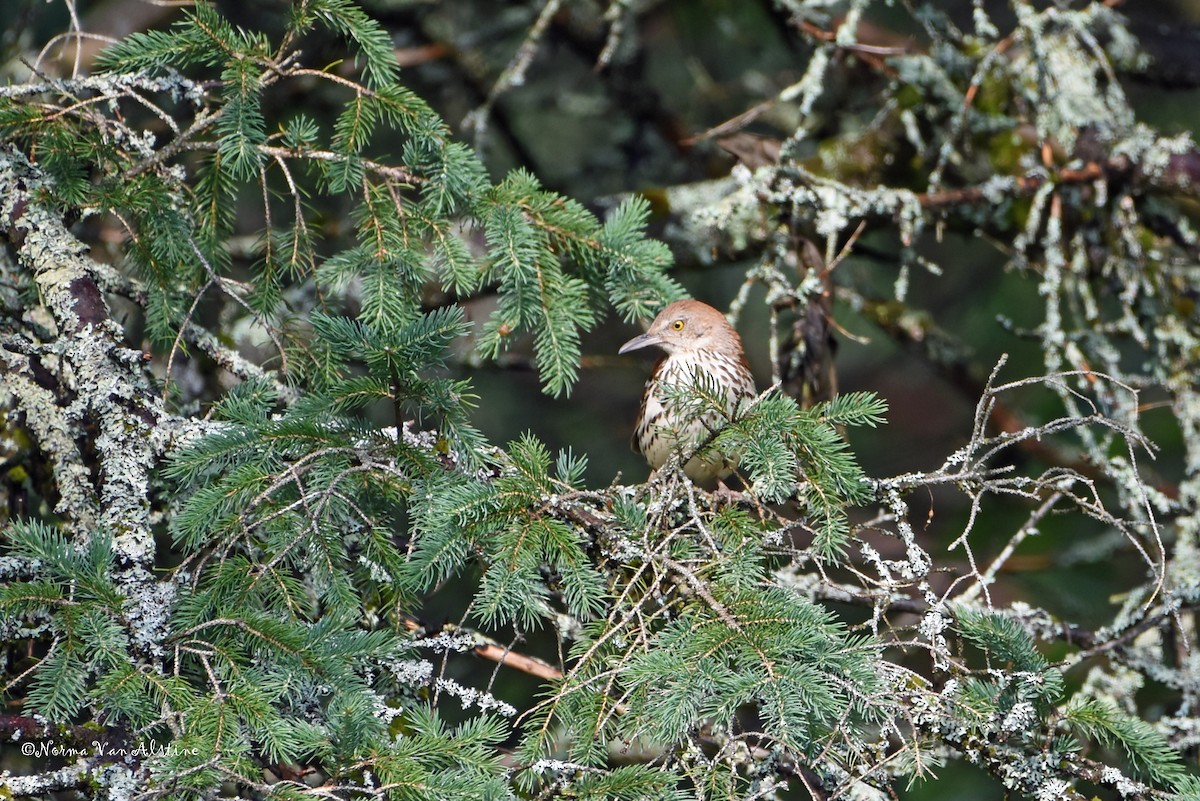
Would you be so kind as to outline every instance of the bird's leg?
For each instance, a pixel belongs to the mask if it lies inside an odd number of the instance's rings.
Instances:
[[[714,500],[714,507],[725,506],[734,506],[750,499],[746,493],[732,489],[726,485],[722,479],[718,478],[717,483],[717,488],[711,493]]]

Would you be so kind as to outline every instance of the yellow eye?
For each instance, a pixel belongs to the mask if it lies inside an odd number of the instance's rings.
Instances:
[[[675,320],[671,325],[672,329],[676,331],[681,331],[685,326],[685,322],[682,320]]]

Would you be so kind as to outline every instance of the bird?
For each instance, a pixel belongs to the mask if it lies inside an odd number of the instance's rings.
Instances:
[[[653,470],[661,469],[675,449],[682,449],[687,460],[683,471],[693,482],[702,483],[725,478],[736,466],[737,454],[714,452],[704,449],[724,420],[732,419],[756,393],[755,384],[746,359],[740,336],[720,311],[700,301],[688,299],[671,303],[658,314],[647,331],[621,345],[619,355],[653,345],[665,352],[646,383],[633,437],[633,449],[644,456]],[[723,417],[714,410],[698,415],[685,409],[668,387],[698,385],[715,387],[724,397]]]

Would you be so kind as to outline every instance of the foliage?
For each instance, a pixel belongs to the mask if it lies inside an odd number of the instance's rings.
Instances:
[[[434,8],[377,13],[348,0],[300,0],[289,7],[242,13],[200,1],[164,27],[132,33],[106,47],[87,76],[29,77],[0,91],[0,222],[11,248],[0,259],[0,402],[6,508],[0,529],[0,629],[6,702],[0,735],[75,748],[68,763],[23,765],[0,778],[7,796],[378,798],[885,798],[955,762],[974,763],[1014,796],[1159,798],[1200,796],[1182,756],[1197,744],[1195,630],[1200,397],[1196,393],[1195,235],[1187,214],[1200,158],[1187,136],[1166,137],[1136,118],[1122,81],[1146,67],[1138,44],[1111,3],[1013,5],[1004,20],[974,2],[969,30],[932,4],[905,4],[921,43],[893,49],[862,41],[878,3],[852,0],[836,20],[823,4],[778,0],[772,11],[803,42],[804,72],[769,101],[789,128],[726,178],[611,200],[606,215],[545,185],[528,162],[497,178],[399,68],[394,19],[437,20]],[[501,447],[480,430],[474,370],[531,367],[547,396],[570,396],[609,320],[641,321],[683,294],[667,244],[647,235],[654,210],[682,260],[740,265],[731,318],[766,322],[772,386],[734,410],[702,375],[668,400],[717,424],[703,447],[740,455],[741,493],[713,492],[682,474],[683,452],[640,485],[588,474],[589,457],[514,430]],[[840,317],[875,325],[973,394],[975,419],[940,465],[872,479],[847,437],[890,438],[885,400],[870,391],[833,392],[832,339]],[[1040,366],[1007,384],[971,370],[969,355],[916,306],[919,280],[938,275],[943,231],[998,241],[1038,320],[1002,327],[1032,343]],[[1070,532],[1076,559],[1120,560],[1134,578],[1093,629],[1020,599],[1002,574],[1040,531]],[[514,54],[470,119],[481,141],[548,46],[547,30],[577,31],[555,0],[532,7]],[[608,3],[596,66],[624,70],[637,61],[636,23],[655,9]],[[896,268],[885,293],[848,273],[860,251]],[[962,503],[944,543],[927,533],[938,504]],[[1171,410],[1166,436],[1145,429],[1146,394]],[[699,140],[726,134],[767,111],[758,105]],[[827,112],[839,85],[860,92],[839,116]],[[85,242],[111,242],[111,265],[87,254]]]

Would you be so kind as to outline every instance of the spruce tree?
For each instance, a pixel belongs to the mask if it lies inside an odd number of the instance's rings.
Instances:
[[[913,43],[884,46],[868,39],[889,4],[776,1],[768,11],[800,44],[802,71],[763,103],[702,135],[740,156],[727,177],[652,191],[629,185],[604,205],[548,188],[529,163],[495,175],[480,157],[507,99],[536,76],[550,36],[590,27],[599,70],[632,70],[639,57],[638,24],[656,4],[505,3],[522,23],[519,44],[489,78],[465,129],[454,129],[408,81],[397,60],[396,23],[437,14],[341,0],[301,0],[252,15],[198,1],[165,25],[125,35],[84,66],[50,64],[48,53],[83,45],[77,30],[26,62],[0,96],[0,453],[0,654],[6,715],[0,716],[0,792],[9,798],[883,799],[936,786],[945,765],[972,764],[1013,798],[1200,798],[1190,763],[1196,744],[1200,412],[1192,207],[1200,161],[1193,141],[1138,120],[1126,87],[1154,65],[1113,3],[966,5],[965,22],[929,3],[899,3]],[[479,429],[478,369],[531,368],[546,396],[568,399],[607,330],[645,320],[687,292],[674,261],[730,264],[743,277],[728,309],[740,324],[758,321],[772,379],[703,445],[741,455],[737,494],[692,484],[675,458],[648,479],[589,471],[587,454],[518,430],[496,442]],[[872,325],[972,396],[973,423],[935,467],[909,462],[897,476],[869,474],[857,445],[895,436],[884,392],[833,390],[833,340],[847,339],[844,321]],[[993,323],[1036,353],[1037,365],[981,362],[925,309],[914,285],[962,265],[937,262],[943,235],[994,251],[1037,304]],[[1044,531],[1055,532],[1050,558],[1130,562],[1136,575],[1091,628],[1017,598],[1001,577]],[[721,389],[698,382],[674,398],[701,416],[724,409]],[[930,535],[930,520],[949,495],[966,511],[944,543]],[[736,132],[772,109],[791,123],[778,142]],[[846,275],[855,258],[886,266],[886,283]],[[836,108],[837,94],[866,71],[857,108]]]

